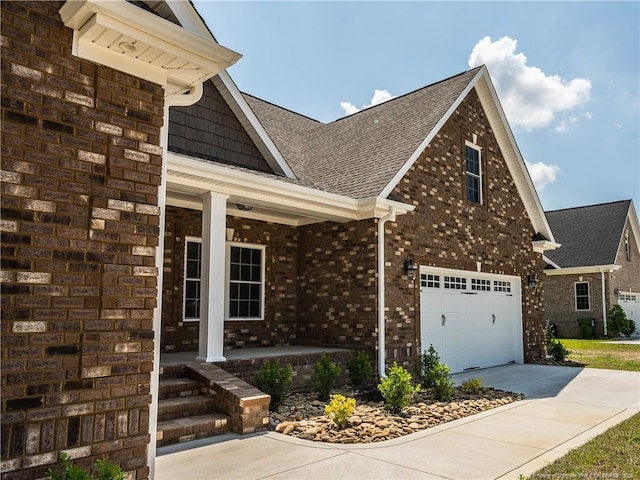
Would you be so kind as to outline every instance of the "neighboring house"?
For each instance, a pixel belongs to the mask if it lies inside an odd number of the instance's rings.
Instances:
[[[153,475],[160,352],[193,351],[201,361],[224,364],[226,351],[237,348],[300,345],[366,350],[381,375],[393,361],[412,367],[417,356],[432,344],[453,371],[535,360],[543,355],[542,253],[557,246],[485,66],[476,68],[326,125],[240,92],[224,70],[240,56],[216,43],[190,2],[88,0],[63,2],[2,2],[2,474],[7,479],[40,478],[63,450],[86,462],[102,455],[121,464],[133,479]]]
[[[557,241],[563,246],[544,255],[548,265],[545,271],[545,317],[557,327],[557,335],[561,337],[578,338],[588,331],[583,332],[579,325],[579,319],[590,319],[594,321],[595,335],[600,336],[612,335],[607,324],[607,312],[612,305],[619,304],[640,328],[640,229],[636,212],[631,199],[609,203],[578,207],[546,212],[547,218]]]

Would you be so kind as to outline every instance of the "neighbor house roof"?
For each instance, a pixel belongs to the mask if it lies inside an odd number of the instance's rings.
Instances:
[[[617,254],[624,231],[627,218],[632,204],[631,200],[624,200],[615,202],[551,211],[546,212],[547,219],[557,241],[562,245],[559,249],[546,253],[546,257],[559,267],[566,268],[611,265],[615,264]]]

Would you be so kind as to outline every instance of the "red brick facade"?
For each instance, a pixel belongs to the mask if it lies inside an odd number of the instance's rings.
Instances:
[[[87,466],[101,456],[122,466],[134,479],[148,476],[147,449],[149,434],[150,375],[153,357],[153,311],[157,299],[155,255],[159,231],[158,187],[161,177],[160,127],[163,121],[163,90],[159,86],[80,59],[71,55],[72,31],[62,25],[58,11],[63,2],[2,2],[2,449],[2,474],[5,479],[40,478],[57,460],[60,451],[69,449],[80,465]]]

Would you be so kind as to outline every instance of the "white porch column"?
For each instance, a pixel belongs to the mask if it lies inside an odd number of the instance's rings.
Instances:
[[[229,195],[208,192],[201,197],[203,202],[202,219],[201,297],[200,312],[199,349],[198,361],[211,362],[224,361],[223,350],[224,327],[225,277],[226,201]]]

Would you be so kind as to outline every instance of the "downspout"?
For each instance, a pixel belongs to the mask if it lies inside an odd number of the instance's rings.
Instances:
[[[162,312],[162,296],[164,253],[164,233],[166,210],[166,188],[169,118],[169,108],[173,106],[190,106],[199,101],[203,93],[203,84],[199,83],[191,87],[188,93],[180,95],[173,95],[165,97],[163,124],[160,137],[160,145],[163,151],[161,184],[158,189],[158,205],[160,209],[159,223],[160,227],[159,243],[156,250],[155,263],[157,270],[157,304],[154,311],[153,325],[154,337],[154,359],[150,382],[150,390],[152,397],[149,415],[149,423],[150,441],[148,447],[147,461],[149,466],[149,478],[153,480],[155,476],[156,436],[157,432],[158,402],[159,377],[160,373],[160,347]]]
[[[397,211],[396,207],[391,207],[390,212],[379,219],[378,224],[378,363],[379,375],[382,379],[386,377],[385,368],[385,349],[386,345],[385,338],[385,255],[384,226],[388,220],[395,221]]]
[[[606,337],[608,333],[607,316],[606,305],[605,278],[605,274],[604,269],[600,269],[601,275],[602,300],[603,318],[604,336]]]

